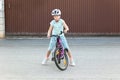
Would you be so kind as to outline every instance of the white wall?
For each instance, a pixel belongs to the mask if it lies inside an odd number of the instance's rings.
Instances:
[[[5,22],[4,9],[4,0],[0,0],[0,38],[4,38],[5,36]]]

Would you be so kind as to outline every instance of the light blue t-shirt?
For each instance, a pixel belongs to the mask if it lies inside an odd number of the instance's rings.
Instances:
[[[62,32],[64,28],[63,24],[64,20],[62,19],[61,19],[57,22],[54,20],[51,21],[50,24],[53,28],[52,35],[56,35],[60,34],[61,30]]]

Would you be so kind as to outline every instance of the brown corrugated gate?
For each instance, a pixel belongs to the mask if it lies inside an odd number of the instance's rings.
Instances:
[[[88,34],[119,34],[120,32],[120,0],[5,0],[5,21],[6,31],[6,35],[12,34],[12,35],[16,34],[21,35],[30,35],[28,34],[35,35],[36,35],[48,32],[47,31],[49,26],[49,22],[52,20],[51,11],[52,9],[57,8],[61,9],[62,13],[62,17],[66,22],[70,28],[70,33],[75,33]]]

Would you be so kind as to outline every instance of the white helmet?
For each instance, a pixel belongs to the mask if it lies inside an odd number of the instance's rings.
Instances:
[[[51,15],[53,16],[57,15],[61,15],[61,13],[60,9],[54,9],[53,11],[52,9]]]

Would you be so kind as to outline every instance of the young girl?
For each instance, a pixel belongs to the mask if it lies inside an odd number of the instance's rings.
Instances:
[[[65,32],[61,34],[63,35],[60,35],[60,36],[62,43],[62,44],[64,47],[65,48],[68,50],[68,55],[70,59],[70,64],[71,66],[75,66],[75,64],[73,60],[73,58],[71,54],[70,49],[68,45],[67,41],[64,35],[64,33],[68,33],[66,32],[70,30],[69,29],[67,25],[63,19],[61,19],[61,11],[58,9],[54,9],[51,14],[53,17],[55,19],[50,22],[50,25],[47,36],[49,39],[52,33],[52,35],[56,35],[60,34],[61,31]],[[52,49],[54,49],[56,42],[56,37],[51,37],[48,50],[45,58],[42,62],[42,64],[46,64],[49,58],[50,52],[51,54]]]

